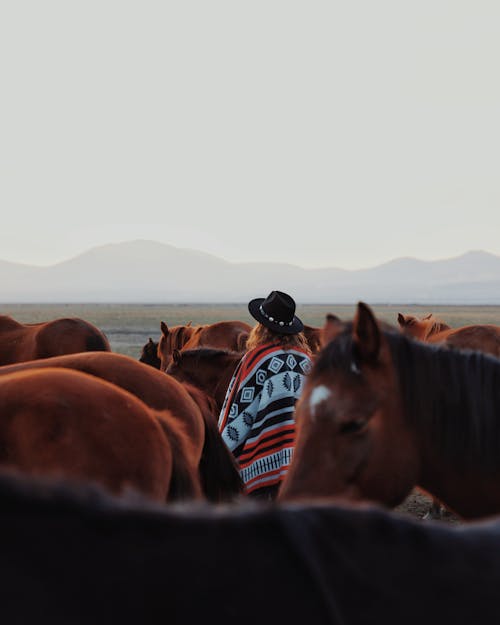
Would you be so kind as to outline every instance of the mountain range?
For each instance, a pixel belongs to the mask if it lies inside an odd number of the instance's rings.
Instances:
[[[333,268],[307,269],[289,264],[275,263],[232,263],[207,253],[184,249],[152,241],[137,240],[123,243],[99,246],[66,261],[47,267],[32,266],[0,260],[0,302],[129,302],[160,303],[245,302],[254,297],[265,296],[273,289],[289,292],[299,303],[352,303],[361,300],[371,303],[426,304],[500,304],[500,257],[483,251],[471,251],[455,258],[433,261],[425,261],[412,258],[399,258],[371,268],[356,270]]]

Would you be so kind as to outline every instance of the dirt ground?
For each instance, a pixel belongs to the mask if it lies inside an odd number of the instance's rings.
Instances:
[[[404,502],[399,506],[395,508],[395,511],[401,514],[409,516],[413,518],[421,519],[425,522],[424,517],[430,509],[432,503],[432,499],[417,489],[414,489]],[[434,519],[435,521],[450,524],[457,524],[461,522],[459,518],[447,511],[444,512],[439,519]]]

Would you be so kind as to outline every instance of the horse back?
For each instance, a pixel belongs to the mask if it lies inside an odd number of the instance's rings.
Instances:
[[[38,330],[37,337],[37,352],[34,357],[37,358],[44,358],[66,354],[89,351],[111,351],[109,343],[105,336],[100,330],[90,323],[78,318],[61,318],[41,325]]]
[[[184,349],[190,349],[198,347],[210,347],[227,349],[238,352],[243,350],[246,344],[246,341],[251,330],[251,326],[244,322],[236,321],[224,321],[201,327],[199,332],[193,335],[193,337],[185,344]]]
[[[459,328],[449,329],[434,335],[428,339],[430,343],[444,343],[446,346],[457,349],[469,349],[494,355],[500,358],[500,326],[490,325],[472,325]]]
[[[152,411],[136,397],[111,383],[83,373],[56,368],[19,370],[0,377],[0,403],[2,407],[2,418],[0,422],[0,463],[32,475],[61,475],[80,480],[98,482],[117,494],[130,487],[157,500],[166,501],[171,476],[172,452]]]

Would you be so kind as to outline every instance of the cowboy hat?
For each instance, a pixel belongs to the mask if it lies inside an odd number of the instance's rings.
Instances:
[[[257,321],[278,334],[297,334],[303,330],[303,323],[295,314],[296,305],[292,297],[285,293],[280,291],[273,291],[265,298],[257,298],[250,301],[248,305],[248,309],[250,313]]]

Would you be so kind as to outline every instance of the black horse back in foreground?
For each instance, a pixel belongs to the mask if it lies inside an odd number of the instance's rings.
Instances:
[[[500,521],[453,528],[410,521],[377,509],[351,509],[324,505],[298,506],[179,507],[168,508],[143,502],[112,499],[93,489],[78,490],[2,476],[0,480],[0,593],[2,622],[7,624],[46,623],[51,625],[104,624],[191,624],[210,623],[238,625],[264,623],[359,624],[372,623],[421,625],[431,616],[434,622],[471,625],[500,622]]]

